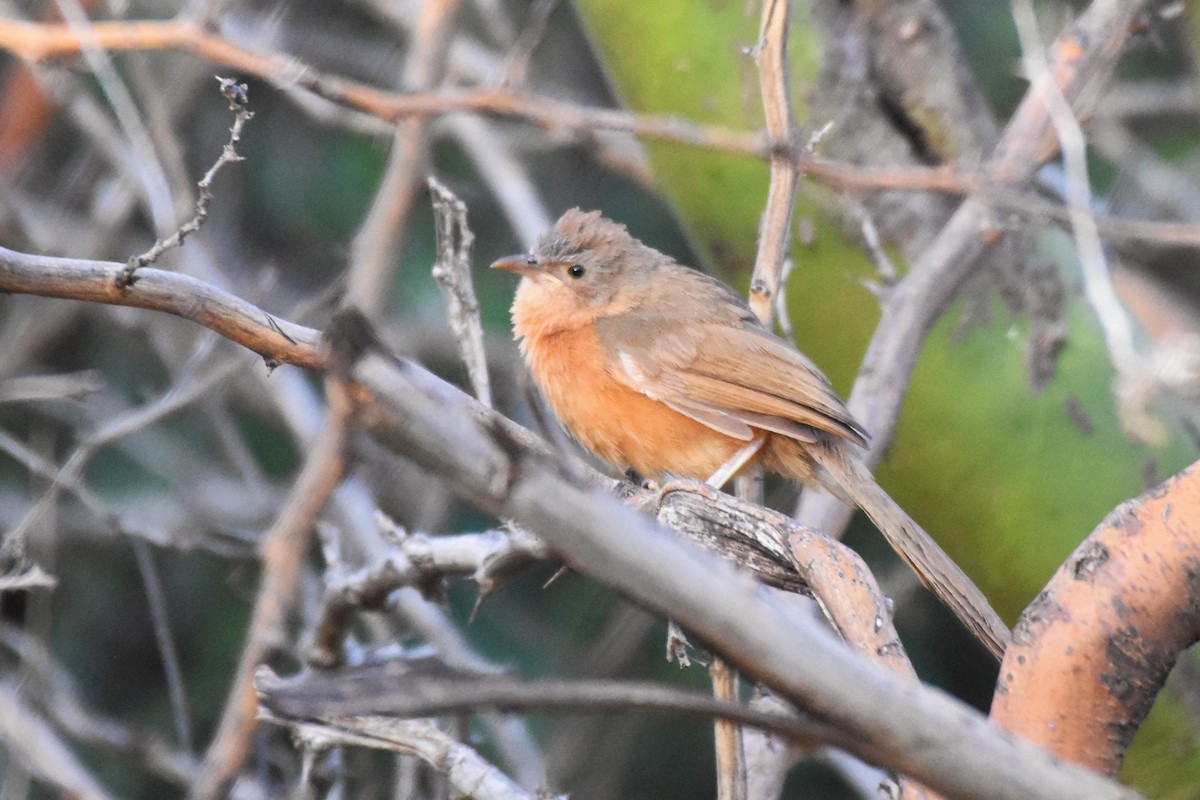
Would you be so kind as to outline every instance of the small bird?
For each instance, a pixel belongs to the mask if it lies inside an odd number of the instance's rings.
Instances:
[[[821,371],[791,344],[766,328],[736,291],[716,279],[682,265],[630,235],[623,225],[577,208],[565,212],[528,255],[505,257],[490,266],[521,275],[512,310],[514,331],[527,366],[558,419],[581,444],[618,469],[631,468],[646,477],[678,476],[706,480],[719,488],[749,462],[850,499],[866,513],[919,577],[998,658],[1009,640],[1010,632],[976,587],[936,543],[879,487],[856,451],[867,443],[867,433],[853,418]]]

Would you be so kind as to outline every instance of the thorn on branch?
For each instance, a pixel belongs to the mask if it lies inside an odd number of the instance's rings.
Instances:
[[[195,215],[182,225],[168,238],[159,240],[147,251],[130,259],[116,279],[117,288],[127,289],[137,281],[135,271],[154,262],[167,250],[182,247],[187,236],[196,231],[206,222],[213,195],[211,187],[216,175],[226,164],[245,160],[236,151],[244,126],[254,115],[248,108],[248,88],[246,84],[237,82],[233,79],[217,76],[219,90],[228,103],[229,110],[235,113],[234,120],[230,128],[230,137],[217,160],[197,183],[199,193],[195,206]]]
[[[266,314],[267,323],[272,329],[291,344],[297,344],[296,340],[284,331],[276,319],[270,314]]]
[[[543,591],[547,589],[556,583],[562,578],[572,573],[573,571],[569,565],[562,564],[541,586]]]

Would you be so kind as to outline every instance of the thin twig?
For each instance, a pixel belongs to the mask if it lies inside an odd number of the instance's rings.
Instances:
[[[70,400],[83,401],[98,391],[103,385],[97,370],[85,370],[79,372],[48,375],[33,375],[15,376],[0,380],[0,405],[7,403],[27,403],[36,404],[41,402]]]
[[[18,574],[7,574],[0,576],[0,592],[6,592],[25,591],[35,589],[53,589],[58,585],[58,579],[54,576],[49,574],[39,565],[35,563],[25,566]],[[7,538],[5,544],[9,544]]]
[[[772,154],[770,162],[770,181],[767,200],[760,225],[758,250],[750,285],[749,302],[755,313],[764,324],[770,324],[776,296],[781,290],[780,280],[784,262],[788,257],[791,239],[791,223],[799,177],[792,149],[795,141],[795,123],[791,103],[788,73],[787,40],[789,25],[788,0],[764,0],[759,38],[755,53],[768,135],[772,141],[785,147],[787,152],[778,151]]]
[[[137,565],[144,586],[156,643],[161,657],[179,744],[184,751],[190,753],[194,750],[191,728],[191,714],[174,637],[166,604],[166,596],[149,545],[143,540],[134,538],[132,542]]]
[[[0,429],[0,451],[7,454],[27,469],[31,474],[52,482],[58,482],[59,486],[74,496],[86,510],[102,523],[110,527],[114,526],[127,533],[148,537],[152,534],[134,528],[117,519],[115,513],[110,510],[99,496],[77,477],[64,473],[62,469],[48,461],[2,429]],[[15,529],[6,536],[5,547],[20,538]],[[166,542],[159,537],[159,545]]]
[[[862,241],[875,264],[876,274],[882,285],[873,291],[879,297],[885,289],[897,280],[899,273],[884,248],[880,235],[869,210],[862,203],[853,203],[852,206],[860,221],[860,230],[862,234]]]
[[[0,643],[20,658],[32,678],[22,687],[24,696],[45,713],[48,721],[65,735],[92,748],[111,751],[136,760],[153,774],[173,784],[187,786],[194,777],[199,763],[191,754],[173,747],[166,741],[153,734],[144,732],[88,706],[83,699],[83,694],[68,671],[51,656],[44,643],[24,630],[0,624]]]
[[[498,202],[517,238],[527,246],[532,246],[538,235],[550,227],[552,220],[528,170],[509,147],[495,122],[477,115],[455,115],[447,119],[447,127],[470,158],[481,178]]]
[[[285,89],[308,91],[332,101],[358,109],[393,123],[405,117],[439,115],[456,111],[471,111],[521,118],[550,130],[614,130],[765,157],[768,149],[766,140],[758,133],[701,125],[679,117],[638,115],[619,110],[595,109],[499,89],[390,92],[321,72],[288,55],[252,50],[189,21],[102,22],[92,25],[88,33],[107,50],[153,50],[178,49],[264,79]],[[0,19],[0,47],[23,59],[36,61],[77,54],[81,47],[80,37],[67,26]]]
[[[358,109],[388,123],[411,116],[447,115],[462,111],[520,119],[549,131],[615,131],[645,138],[765,159],[787,153],[805,177],[840,191],[868,191],[884,188],[963,195],[985,190],[989,198],[999,188],[994,181],[947,166],[913,167],[859,166],[830,161],[772,140],[766,133],[699,124],[677,116],[636,114],[623,110],[589,107],[502,89],[451,89],[428,92],[393,93],[321,72],[287,55],[251,50],[186,19],[167,21],[112,21],[93,24],[88,33],[100,46],[112,51],[177,49],[270,81],[293,98],[306,92],[334,103]],[[29,61],[41,61],[79,53],[83,47],[79,34],[64,25],[0,19],[0,48]],[[1100,217],[1101,230],[1119,239],[1163,239],[1164,243],[1200,247],[1200,234],[1195,226]],[[1020,195],[1005,203],[1005,209],[1039,216],[1054,208],[1042,202],[1030,207],[1028,197]]]
[[[713,724],[717,775],[717,800],[747,800],[746,756],[741,726],[735,722],[724,719],[715,719]],[[723,658],[714,657],[707,668],[712,685],[712,696],[715,702],[740,706],[739,697],[740,678],[736,669]]]
[[[222,96],[228,101],[230,111],[234,112],[234,121],[231,126],[229,139],[222,149],[221,154],[197,184],[199,192],[195,205],[195,213],[192,218],[177,228],[169,238],[159,240],[145,253],[131,258],[116,280],[117,286],[123,289],[132,285],[137,279],[134,273],[139,269],[155,261],[167,250],[182,247],[187,236],[197,231],[207,220],[210,204],[213,198],[212,184],[217,174],[226,164],[244,160],[236,151],[244,126],[254,115],[248,108],[248,86],[231,79],[217,76]]]
[[[73,751],[46,722],[44,718],[23,700],[18,686],[8,680],[0,684],[0,737],[10,758],[30,768],[34,775],[67,796],[84,800],[108,800],[111,796]]]
[[[493,407],[492,394],[485,353],[483,329],[471,271],[471,259],[474,236],[467,222],[467,207],[449,188],[432,176],[428,179],[434,213],[437,258],[432,269],[432,274],[441,292],[446,307],[449,324],[458,344],[475,395],[485,406]]]
[[[56,6],[69,28],[79,37],[81,52],[111,106],[122,134],[132,149],[133,157],[128,160],[143,194],[143,199],[158,235],[165,233],[173,223],[173,206],[168,178],[159,160],[153,141],[131,92],[115,67],[103,44],[93,33],[93,24],[78,0],[56,0]]]
[[[778,145],[784,145],[771,155],[770,178],[766,203],[759,225],[759,238],[748,298],[751,308],[763,324],[769,326],[783,288],[782,277],[790,253],[792,221],[800,175],[792,151],[796,139],[795,121],[791,103],[787,44],[789,29],[789,0],[763,0],[758,41],[754,51],[768,137]],[[748,790],[746,770],[747,757],[741,728],[719,720],[714,726],[719,800],[746,800]],[[735,700],[739,679],[734,668],[717,656],[710,667],[714,697],[720,700]],[[736,488],[739,497],[761,501],[761,467],[739,478]]]
[[[230,361],[219,366],[206,375],[195,377],[188,383],[172,386],[153,401],[110,419],[106,424],[83,439],[53,477],[50,484],[21,520],[12,530],[12,535],[23,536],[42,522],[53,507],[63,487],[82,483],[85,468],[92,458],[105,446],[121,438],[131,435],[176,413],[202,398],[215,387],[235,374],[239,368],[236,361]],[[109,513],[101,518],[111,526],[116,522]],[[78,496],[87,503],[90,498],[77,491]]]

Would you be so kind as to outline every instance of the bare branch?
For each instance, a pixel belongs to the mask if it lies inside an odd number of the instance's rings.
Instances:
[[[439,661],[414,659],[343,668],[334,671],[280,678],[265,668],[256,676],[256,687],[267,710],[284,719],[319,719],[391,715],[403,718],[433,717],[456,713],[474,713],[484,709],[502,712],[571,712],[613,710],[659,710],[728,720],[767,730],[809,747],[823,737],[843,738],[841,734],[821,722],[794,715],[759,711],[741,703],[720,701],[700,692],[644,681],[553,679],[529,680],[504,674],[483,674],[450,670]]]
[[[773,154],[770,163],[770,182],[766,204],[760,225],[758,250],[750,286],[750,305],[760,320],[769,325],[777,295],[780,291],[782,270],[790,250],[791,225],[799,176],[793,150],[795,142],[795,123],[792,111],[788,73],[787,45],[789,6],[787,0],[764,0],[759,38],[755,52],[768,136],[775,142],[784,144],[788,150]]]
[[[402,587],[423,588],[455,575],[466,575],[473,578],[485,594],[491,590],[501,574],[523,564],[548,558],[549,551],[541,541],[519,529],[432,537],[400,531],[393,535],[395,545],[385,558],[351,574],[342,575],[335,571],[329,576],[320,611],[314,625],[307,657],[318,666],[330,666],[341,662],[341,642],[354,609],[379,609],[391,594]]]
[[[66,23],[67,28],[79,39],[81,53],[102,89],[115,115],[117,124],[132,153],[132,157],[124,159],[135,177],[143,195],[144,206],[153,220],[156,231],[162,234],[173,224],[173,207],[168,179],[159,159],[151,136],[129,89],[114,65],[103,43],[93,33],[93,26],[79,0],[56,0],[56,6]]]
[[[374,717],[362,717],[332,720],[328,723],[289,720],[265,711],[259,716],[263,720],[292,728],[307,747],[323,749],[338,745],[347,745],[382,749],[419,758],[445,775],[449,783],[465,796],[486,800],[542,800],[542,795],[521,788],[494,766],[486,762],[470,747],[457,741],[427,720],[399,720]]]
[[[79,372],[66,374],[14,376],[0,381],[0,404],[9,403],[34,403],[52,400],[71,400],[80,401],[98,391],[103,386],[97,372],[92,369]]]
[[[1094,216],[1091,211],[1092,197],[1088,172],[1086,141],[1080,124],[1070,104],[1056,83],[1047,62],[1032,0],[1011,0],[1013,16],[1021,43],[1023,61],[1032,92],[1038,93],[1046,107],[1053,127],[1060,143],[1067,178],[1066,191],[1070,220],[1084,279],[1085,294],[1096,314],[1112,359],[1119,374],[1131,369],[1135,358],[1132,322],[1116,294]]]
[[[389,123],[410,116],[444,115],[463,111],[521,119],[546,130],[611,131],[765,159],[781,154],[790,157],[804,176],[840,191],[895,189],[960,194],[1003,188],[990,181],[947,166],[917,167],[856,166],[825,160],[760,132],[701,125],[680,117],[637,114],[622,110],[586,107],[503,89],[476,89],[394,93],[323,73],[289,56],[251,50],[182,18],[174,21],[100,22],[89,27],[89,35],[105,49],[113,51],[177,49],[270,81],[294,97],[305,91],[325,100],[355,108]],[[63,25],[0,19],[0,47],[25,60],[41,61],[79,53],[83,46],[78,33]],[[1128,238],[1158,238],[1198,247],[1196,226],[1100,218],[1102,232],[1111,224],[1113,236]],[[1048,206],[1025,199],[1006,204],[1006,209],[1044,215]]]
[[[323,368],[325,361],[318,348],[319,332],[278,319],[242,299],[189,276],[147,268],[139,271],[137,284],[122,290],[117,285],[117,279],[126,266],[118,263],[31,255],[0,248],[0,291],[74,299],[164,311],[199,323],[263,356],[269,364],[288,363],[311,368]]]
[[[176,645],[166,604],[166,595],[152,553],[144,540],[134,539],[132,543],[139,572],[144,585],[153,628],[163,666],[179,744],[185,752],[192,752],[194,748],[191,732],[191,714]]]
[[[559,0],[535,0],[530,6],[525,22],[506,59],[500,86],[523,86],[526,82],[529,65],[533,52],[544,36],[550,17],[559,4]]]
[[[197,184],[199,192],[195,205],[195,214],[191,219],[179,226],[171,236],[157,241],[147,252],[131,258],[117,280],[117,286],[123,289],[133,284],[137,279],[134,273],[139,269],[155,261],[167,250],[182,247],[186,237],[198,230],[207,219],[211,202],[213,198],[212,184],[217,174],[226,164],[243,160],[236,150],[245,124],[254,116],[248,109],[248,87],[231,79],[217,76],[221,93],[227,101],[230,109],[235,115],[230,131],[230,138],[223,148],[221,154]]]
[[[467,222],[467,206],[443,184],[431,175],[427,181],[432,195],[438,254],[432,273],[445,302],[449,324],[459,346],[475,396],[486,406],[493,406],[491,386],[487,368],[483,331],[471,270],[471,255],[474,236]]]
[[[20,573],[0,575],[0,592],[19,591],[34,589],[53,589],[58,585],[58,579],[54,576],[46,573],[39,564],[31,564],[23,568]],[[7,538],[5,544],[9,544]]]

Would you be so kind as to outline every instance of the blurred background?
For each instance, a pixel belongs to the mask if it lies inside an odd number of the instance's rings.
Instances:
[[[495,258],[522,250],[567,207],[599,208],[651,245],[746,289],[769,177],[765,160],[713,142],[712,130],[758,131],[764,123],[754,58],[761,8],[748,0],[590,0],[107,2],[0,3],[0,245],[20,251],[125,262],[194,214],[196,182],[221,154],[233,119],[213,75],[246,81],[253,114],[236,149],[245,160],[222,167],[204,227],[157,263],[222,287],[282,318],[321,329],[356,276],[371,274],[376,315],[394,349],[464,386],[466,377],[433,279],[434,225],[424,176],[435,175],[467,204],[486,345],[499,409],[538,430],[507,321],[514,281],[485,268]],[[0,297],[0,556],[10,578],[43,569],[57,584],[0,593],[0,798],[58,796],[24,754],[28,741],[62,741],[112,797],[183,797],[221,713],[260,574],[256,548],[296,475],[322,415],[320,378],[286,366],[271,371],[259,359],[191,323],[153,312],[15,295]],[[1196,65],[1200,3],[1153,3],[1109,87],[1086,114],[1090,174],[1112,281],[1136,325],[1137,369],[1115,370],[1093,308],[1084,300],[1078,256],[1061,208],[1064,177],[1056,163],[1042,169],[1033,190],[991,197],[1003,243],[990,251],[925,344],[892,445],[876,472],[887,490],[944,545],[1011,624],[1075,546],[1113,507],[1195,460],[1197,444],[1200,169],[1200,93]],[[823,159],[887,169],[946,164],[975,175],[1026,89],[1010,4],[941,0],[792,2],[789,73],[800,136]],[[663,661],[663,623],[591,581],[545,564],[513,574],[472,614],[480,591],[469,579],[395,593],[385,614],[366,615],[355,631],[360,643],[420,645],[537,676],[640,677],[706,688],[707,674]],[[879,293],[923,251],[960,200],[951,193],[844,189],[812,180],[801,182],[785,306],[792,336],[846,396],[879,316]],[[522,760],[511,736],[471,720],[466,739],[508,772],[576,799],[713,797],[712,726],[699,721],[628,714],[526,717],[520,737],[539,755]],[[845,534],[896,601],[898,626],[921,677],[986,710],[996,665],[915,581],[864,519]],[[439,535],[497,526],[415,467],[361,441],[355,473],[322,522],[338,532],[371,529],[376,507],[410,530]],[[1200,794],[1200,672],[1188,653],[1132,748],[1122,778],[1153,798],[1187,798]],[[216,51],[152,36],[29,63],[20,58],[21,20],[86,29],[90,21],[177,21],[274,60],[261,75],[210,59]],[[357,798],[449,796],[428,774],[369,751],[348,751],[305,791]],[[860,798],[865,785],[839,759],[821,753],[792,767],[782,798]],[[301,760],[284,732],[260,728],[246,780],[270,797],[294,791]],[[334,80],[449,99],[427,116],[389,119],[327,98]],[[290,641],[278,644],[276,667],[295,669],[298,642],[321,597],[324,558],[315,545],[306,566]],[[702,127],[694,145],[620,131],[634,115],[672,115]],[[472,113],[456,92],[472,87],[543,104],[538,112]],[[1047,43],[1086,3],[1045,1],[1036,5]],[[768,483],[768,504],[791,511],[796,490]],[[615,109],[618,116],[572,121],[577,109]]]

